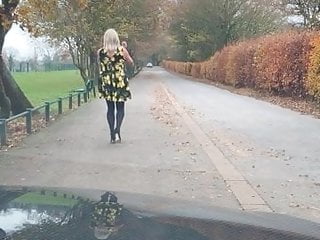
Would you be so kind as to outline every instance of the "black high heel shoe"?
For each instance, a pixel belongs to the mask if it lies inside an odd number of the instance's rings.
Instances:
[[[111,133],[111,137],[110,144],[115,144],[116,142],[116,135],[115,131],[112,131]]]

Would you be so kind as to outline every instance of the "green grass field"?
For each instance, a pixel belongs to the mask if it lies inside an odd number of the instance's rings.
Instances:
[[[42,194],[35,192],[31,192],[33,193],[27,193],[15,199],[14,202],[28,204],[48,205],[61,206],[66,206],[71,207],[75,205],[78,201],[73,199],[67,198],[63,198],[63,196],[59,196],[55,197],[54,198],[53,193],[48,193],[48,191],[46,195],[40,195]]]
[[[28,98],[33,104],[34,106],[38,106],[42,104],[46,101],[54,100],[59,97],[65,97],[71,91],[79,88],[83,88],[84,84],[82,79],[78,71],[74,70],[69,70],[67,71],[38,72],[20,73],[12,73],[15,79]]]

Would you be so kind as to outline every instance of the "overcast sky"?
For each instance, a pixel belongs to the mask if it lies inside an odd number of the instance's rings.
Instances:
[[[36,39],[32,37],[26,32],[22,30],[16,25],[14,25],[10,30],[6,36],[4,46],[4,51],[10,51],[14,49],[16,59],[23,60],[30,58],[34,56],[35,49],[40,57],[42,55],[47,51],[45,50],[50,49],[49,43],[48,45],[43,39]]]

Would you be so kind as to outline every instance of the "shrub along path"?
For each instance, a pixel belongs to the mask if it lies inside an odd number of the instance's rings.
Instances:
[[[287,32],[276,35],[267,36],[256,39],[238,43],[224,48],[206,61],[197,63],[168,61],[164,62],[164,67],[170,70],[197,78],[206,79],[215,82],[236,87],[246,87],[268,92],[275,95],[305,99],[312,99],[317,102],[320,102],[320,73],[319,69],[320,63],[320,37],[318,32]]]

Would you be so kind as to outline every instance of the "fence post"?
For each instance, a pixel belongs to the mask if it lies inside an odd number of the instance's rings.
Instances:
[[[62,98],[59,98],[58,101],[58,114],[62,114],[62,110],[63,112],[62,107]]]
[[[73,107],[73,98],[72,94],[69,94],[69,109],[71,110]]]
[[[86,90],[83,94],[85,104],[86,103],[88,102],[88,95]]]
[[[45,102],[45,119],[47,123],[50,122],[50,102]]]
[[[93,87],[93,95],[95,99],[96,97],[96,89],[94,85]]]
[[[26,109],[28,113],[26,115],[26,128],[27,134],[31,134],[32,132],[32,108],[28,108]]]
[[[78,108],[81,104],[81,93],[78,93]]]
[[[93,89],[88,89],[87,92],[87,98],[89,102],[90,96],[91,98],[90,94],[92,90]]]
[[[7,145],[7,124],[6,119],[0,119],[0,140],[1,146],[3,146]]]

